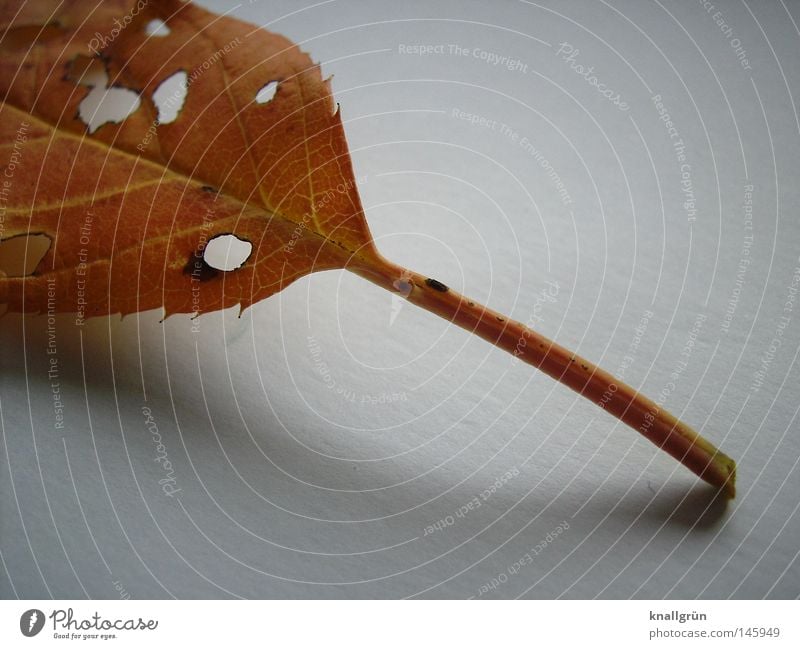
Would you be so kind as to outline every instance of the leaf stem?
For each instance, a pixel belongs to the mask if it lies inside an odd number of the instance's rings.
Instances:
[[[409,301],[426,310],[436,314],[478,336],[540,370],[584,396],[638,432],[730,498],[735,496],[736,463],[691,428],[632,387],[617,380],[609,373],[517,321],[509,320],[501,314],[461,295],[439,282],[402,268],[380,257],[379,263],[370,263],[368,268],[350,268],[355,272],[390,291],[404,295]]]

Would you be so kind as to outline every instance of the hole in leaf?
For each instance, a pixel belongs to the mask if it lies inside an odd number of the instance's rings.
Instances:
[[[173,122],[177,117],[184,104],[188,91],[188,78],[186,72],[182,71],[178,71],[163,81],[158,87],[153,94],[153,101],[156,105],[158,110],[158,123],[163,124]]]
[[[232,234],[225,234],[212,238],[207,244],[203,256],[204,261],[211,267],[218,270],[229,271],[238,269],[247,261],[252,251],[252,245],[249,241],[243,240]]]
[[[51,239],[43,234],[13,236],[0,242],[0,274],[4,274],[9,277],[24,277],[33,273],[50,247]]]
[[[145,31],[149,36],[153,36],[162,37],[168,35],[170,31],[166,24],[163,20],[159,19],[152,19],[145,27]]]
[[[80,62],[84,69],[80,74],[76,74],[78,65],[73,66],[72,74],[77,83],[90,87],[90,91],[79,105],[79,116],[88,127],[90,133],[94,133],[99,127],[108,122],[119,123],[136,110],[140,104],[140,99],[138,93],[126,88],[114,87],[108,88],[108,75],[104,65],[100,59],[94,58],[87,62]]]
[[[255,100],[257,103],[262,104],[266,103],[272,100],[277,90],[278,85],[278,81],[271,81],[266,84],[256,93]]]

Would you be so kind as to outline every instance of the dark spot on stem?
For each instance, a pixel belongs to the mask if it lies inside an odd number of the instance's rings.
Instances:
[[[205,192],[212,193],[216,193],[217,191],[214,187],[207,185],[203,185],[201,189]]]
[[[205,260],[202,251],[195,251],[190,254],[189,260],[183,270],[183,273],[191,276],[192,281],[206,282],[216,277],[220,271],[210,266]]]
[[[441,282],[437,280],[428,277],[425,281],[428,286],[433,289],[440,292],[446,292],[449,290],[447,286]]]

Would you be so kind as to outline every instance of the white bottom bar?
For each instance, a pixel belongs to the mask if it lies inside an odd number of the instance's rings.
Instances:
[[[3,647],[64,646],[101,644],[118,647],[163,647],[210,646],[241,647],[258,646],[399,648],[442,646],[455,647],[561,646],[557,644],[624,647],[738,644],[749,647],[798,647],[798,605],[797,601],[528,601],[521,601],[107,601],[7,601],[0,603],[0,635]]]

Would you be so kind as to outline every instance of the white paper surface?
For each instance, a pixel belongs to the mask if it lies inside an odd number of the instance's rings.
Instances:
[[[689,471],[597,407],[499,350],[345,272],[316,273],[248,310],[161,320],[158,312],[90,321],[81,329],[65,314],[55,322],[56,354],[48,354],[48,318],[10,315],[0,319],[0,409],[4,456],[0,468],[0,593],[7,598],[470,598],[796,598],[800,593],[798,490],[799,223],[798,8],[794,3],[675,3],[359,2],[344,0],[302,8],[295,2],[202,3],[280,32],[302,45],[333,79],[370,227],[383,254],[521,320],[642,389],[738,461],[738,497],[726,506]],[[56,357],[64,426],[56,429],[50,362]],[[743,205],[752,186],[752,230]],[[660,118],[657,94],[678,135]],[[436,47],[426,55],[406,53],[415,45]]]

